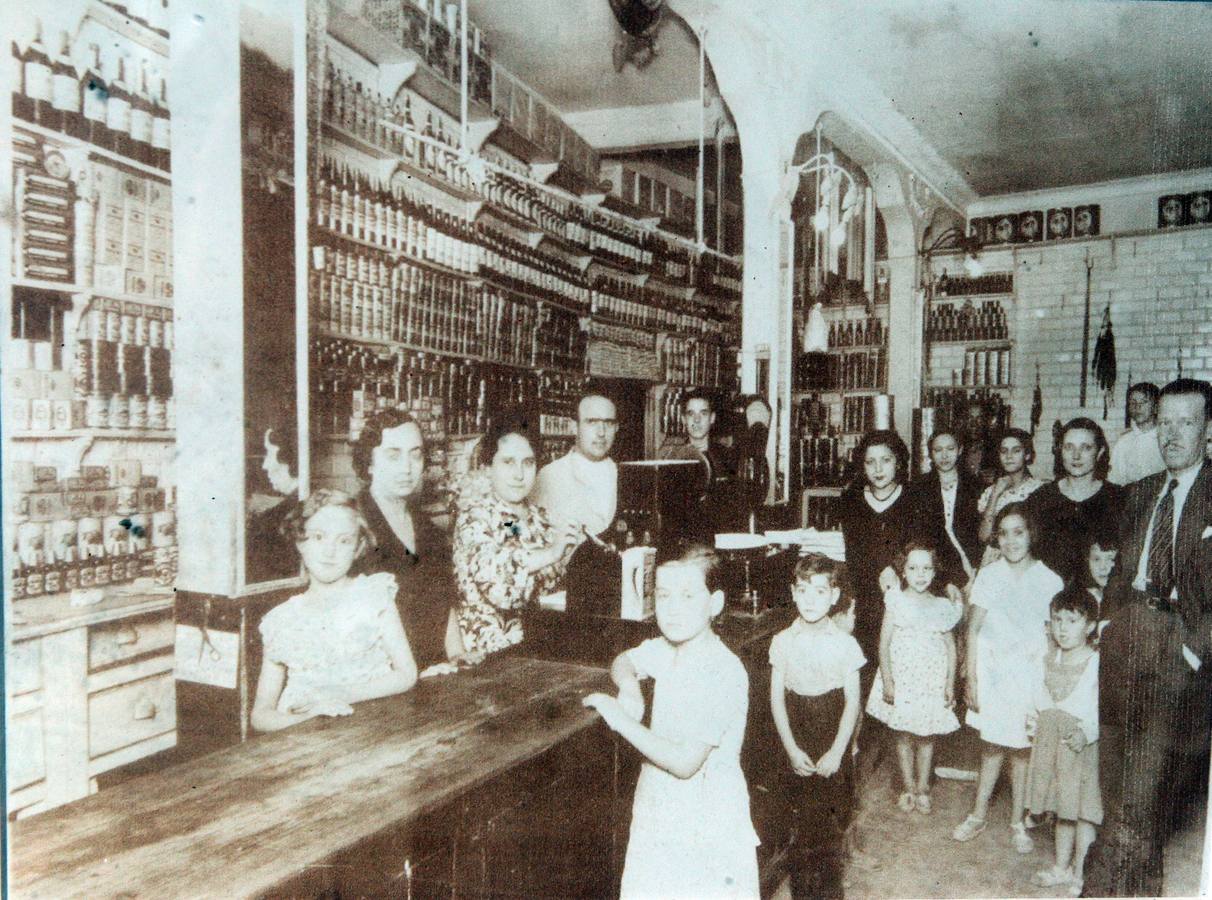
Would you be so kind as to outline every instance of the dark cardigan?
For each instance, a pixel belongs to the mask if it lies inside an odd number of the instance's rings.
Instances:
[[[910,485],[910,492],[918,526],[914,536],[929,540],[936,548],[939,573],[943,580],[961,587],[968,580],[959,555],[946,532],[942,493],[937,469],[921,476]],[[960,470],[953,517],[953,532],[973,568],[979,567],[984,547],[979,538],[980,515],[978,511],[978,503],[982,488],[976,480]]]

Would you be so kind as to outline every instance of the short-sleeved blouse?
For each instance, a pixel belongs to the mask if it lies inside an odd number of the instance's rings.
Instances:
[[[886,611],[891,615],[891,622],[894,626],[912,630],[942,633],[950,632],[958,623],[962,616],[962,609],[960,605],[944,597],[931,596],[927,601],[908,595],[899,588],[893,588],[885,594]]]
[[[998,498],[995,505],[994,512],[1000,512],[1005,506],[1015,502],[1024,502],[1032,493],[1043,485],[1042,481],[1033,476],[1029,476],[1018,485],[1007,489]],[[991,497],[996,485],[989,485],[982,493],[978,501],[978,511],[983,515],[988,510]]]
[[[792,624],[774,637],[769,650],[769,659],[772,667],[783,672],[787,689],[802,696],[817,696],[842,687],[848,675],[862,668],[867,661],[855,638],[838,627],[831,619],[827,620],[827,628],[820,630],[812,629],[798,617]]]
[[[536,602],[540,592],[553,588],[559,577],[558,566],[551,566],[534,573],[527,571],[524,559],[530,551],[544,547],[551,542],[551,530],[541,509],[525,500],[519,513],[505,505],[489,488],[478,495],[462,497],[454,532],[453,551],[454,572],[460,591],[458,618],[466,649],[474,651],[493,652],[520,642],[522,638],[521,609]]]
[[[392,672],[393,666],[384,636],[391,617],[399,618],[395,603],[396,581],[389,572],[353,577],[338,598],[314,598],[306,594],[297,595],[268,611],[260,624],[265,660],[285,666],[288,679],[276,706],[280,710],[288,710],[302,701],[334,688],[361,684]]]
[[[1025,655],[1041,658],[1047,644],[1046,631],[1051,600],[1064,587],[1061,578],[1038,559],[1026,570],[1017,575],[1003,557],[978,571],[971,593],[971,605],[985,609],[987,614],[980,632],[980,640],[997,648],[1001,656],[1014,655],[1016,646]]]

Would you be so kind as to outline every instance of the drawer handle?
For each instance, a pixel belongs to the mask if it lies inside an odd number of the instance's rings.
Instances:
[[[115,638],[115,643],[120,646],[127,646],[135,644],[139,641],[139,634],[136,628],[129,625],[126,629],[118,632]]]
[[[146,698],[142,698],[135,705],[133,717],[136,720],[147,720],[155,718],[158,710],[154,702]]]

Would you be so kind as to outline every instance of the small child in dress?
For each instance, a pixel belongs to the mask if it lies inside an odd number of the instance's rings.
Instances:
[[[1035,525],[1022,503],[1010,503],[997,514],[994,526],[1001,558],[980,569],[972,586],[967,648],[966,723],[978,729],[984,743],[973,811],[952,831],[955,841],[970,841],[985,830],[989,801],[1007,755],[1010,759],[1011,793],[1011,838],[1014,849],[1021,854],[1031,853],[1035,843],[1027,832],[1024,817],[1029,740],[1025,726],[1035,700],[1030,673],[1042,665],[1048,646],[1049,600],[1063,588],[1061,577],[1035,558],[1032,549],[1036,541]]]
[[[1027,722],[1034,738],[1028,770],[1029,807],[1034,814],[1056,813],[1054,867],[1036,873],[1032,882],[1043,887],[1070,886],[1076,896],[1080,894],[1084,859],[1103,817],[1098,768],[1098,654],[1093,647],[1098,619],[1097,605],[1088,591],[1075,585],[1058,593],[1051,602],[1050,634],[1056,646],[1048,652],[1036,684],[1036,713]]]
[[[861,708],[859,671],[866,661],[856,640],[833,619],[842,597],[835,563],[826,557],[813,555],[797,562],[792,593],[799,615],[794,623],[774,637],[770,647],[771,679],[771,708],[774,722],[789,761],[788,790],[795,813],[795,835],[790,858],[791,891],[793,898],[842,897],[847,835],[854,803],[853,757],[849,749]]]
[[[895,730],[898,756],[904,787],[897,804],[903,811],[930,814],[932,807],[929,789],[935,736],[955,732],[960,726],[953,709],[956,668],[956,644],[953,630],[962,617],[962,606],[937,593],[935,551],[922,542],[910,541],[895,561],[901,584],[890,584],[884,595],[885,609],[879,644],[880,664],[867,704],[867,712]]]
[[[645,756],[634,797],[632,819],[621,887],[621,898],[758,898],[759,890],[755,832],[749,814],[749,794],[739,760],[748,709],[748,677],[743,665],[711,629],[712,621],[723,609],[724,599],[718,557],[707,547],[694,545],[657,567],[655,579],[655,613],[661,635],[615,657],[610,675],[618,689],[617,698],[601,693],[589,694],[583,704],[597,710],[609,726]],[[654,678],[651,727],[642,726],[644,707],[640,679]]]
[[[283,522],[283,532],[295,541],[307,574],[307,589],[272,609],[261,621],[264,655],[251,716],[252,726],[261,732],[282,729],[314,717],[352,714],[352,703],[408,691],[417,681],[417,669],[395,604],[396,582],[390,573],[349,577],[350,568],[374,540],[353,497],[341,491],[320,489],[298,505]]]

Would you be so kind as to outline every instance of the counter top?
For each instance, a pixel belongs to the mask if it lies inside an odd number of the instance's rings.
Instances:
[[[145,613],[171,609],[174,603],[174,592],[172,588],[159,586],[150,579],[141,579],[131,583],[101,588],[103,599],[98,603],[85,606],[71,606],[71,592],[22,599],[11,603],[10,633],[13,641],[25,640]]]
[[[128,782],[58,810],[13,824],[11,832],[11,892],[21,897],[223,897],[264,894],[333,853],[353,846],[382,830],[415,819],[543,751],[594,722],[598,715],[580,705],[584,694],[610,686],[603,670],[504,654],[472,670],[421,682],[409,693],[359,704],[350,718],[316,719]]]

